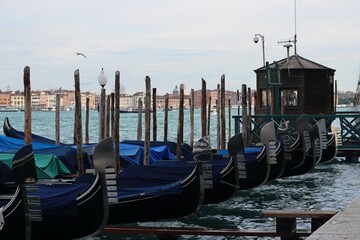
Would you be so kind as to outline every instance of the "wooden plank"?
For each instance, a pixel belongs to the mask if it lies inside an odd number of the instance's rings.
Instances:
[[[337,212],[338,211],[327,210],[323,210],[305,211],[301,211],[283,210],[271,210],[267,211],[264,211],[262,214],[263,217],[283,218],[330,218],[334,216]]]
[[[165,235],[170,235],[174,236],[181,235],[199,235],[206,236],[204,235],[213,236],[257,236],[262,237],[266,236],[273,237],[282,237],[280,236],[289,237],[293,236],[296,237],[308,237],[311,233],[307,231],[298,231],[290,233],[285,232],[281,233],[271,230],[242,229],[226,229],[204,228],[180,227],[166,227],[132,226],[106,226],[103,231],[105,233],[128,234],[142,234]]]
[[[315,240],[332,240],[359,239],[360,233],[360,198],[357,198],[344,209],[340,211],[333,217],[313,233],[308,239]]]

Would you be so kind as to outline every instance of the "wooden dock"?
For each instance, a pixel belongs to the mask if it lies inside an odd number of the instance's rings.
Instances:
[[[169,240],[179,239],[177,238],[182,235],[207,236],[233,236],[237,237],[244,236],[269,237],[280,237],[281,240],[298,240],[309,236],[322,225],[335,215],[337,211],[295,211],[283,210],[277,211],[266,211],[261,215],[266,218],[271,218],[275,219],[276,223],[275,229],[271,230],[247,229],[240,229],[236,228],[230,229],[203,228],[185,227],[167,227],[145,226],[126,226],[122,225],[118,226],[107,226],[103,229],[105,233],[146,235],[156,235],[158,239]],[[296,222],[300,219],[310,219],[311,223],[311,229],[309,230],[299,229]]]
[[[360,198],[353,202],[348,205],[345,209],[339,212],[307,238],[307,240],[350,240],[360,239]]]
[[[338,112],[334,114],[306,114],[309,124],[312,125],[316,123],[320,119],[325,119],[326,125],[329,131],[333,122],[337,122],[336,130],[338,128],[337,137],[337,142],[338,146],[337,157],[343,157],[356,160],[360,155],[360,137],[359,112],[349,112]],[[291,133],[296,133],[295,123],[297,118],[301,116],[300,114],[288,114],[284,115],[251,115],[251,121],[247,121],[251,124],[248,130],[253,144],[260,142],[260,128],[266,123],[273,120],[278,126],[282,120],[290,120],[290,125]],[[232,116],[234,123],[235,133],[240,133],[242,128],[243,121],[242,116],[238,115],[239,116]]]
[[[178,236],[185,235],[195,235],[200,236],[204,235],[211,236],[238,236],[279,237],[283,240],[296,240],[305,238],[308,240],[350,240],[360,239],[360,197],[347,206],[345,209],[338,212],[334,211],[290,211],[292,210],[267,211],[263,212],[262,216],[268,218],[275,218],[276,226],[274,230],[239,229],[225,229],[203,228],[162,227],[123,226],[109,226],[105,227],[104,232],[122,234],[144,234],[157,235],[159,239],[177,239]],[[296,222],[300,219],[311,219],[311,230],[299,229]]]

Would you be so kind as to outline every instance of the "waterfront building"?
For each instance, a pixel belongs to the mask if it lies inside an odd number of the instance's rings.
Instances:
[[[135,98],[133,96],[125,94],[120,94],[120,109],[132,109],[137,108],[137,105],[135,103]]]
[[[254,70],[256,74],[257,96],[256,103],[256,114],[279,114],[282,112],[285,114],[330,114],[334,112],[334,78],[335,70],[317,63],[296,54],[269,64],[268,69],[272,70],[271,76],[266,74],[266,66]],[[273,82],[272,77],[277,74],[281,76],[278,82]],[[278,73],[276,73],[276,66],[278,66]],[[265,80],[269,78],[268,82]],[[266,99],[268,99],[268,105]]]
[[[0,105],[3,106],[7,106],[11,105],[11,92],[9,91],[5,92],[0,92]]]
[[[11,105],[16,108],[19,109],[23,109],[24,105],[24,96],[22,92],[18,91],[11,94]]]
[[[140,99],[142,101],[142,105],[144,108],[145,104],[145,98],[146,94],[143,90],[143,92],[135,92],[137,93],[133,94],[134,102],[134,107],[136,108],[138,107],[138,103]]]
[[[60,90],[36,90],[31,92],[31,100],[32,110],[39,111],[55,111],[56,105],[56,96],[60,94],[60,109],[66,109],[67,107],[75,104],[75,91],[71,90]],[[16,91],[12,92],[0,92],[0,106],[12,106],[18,109],[24,109],[24,93],[20,91]],[[90,109],[96,109],[96,99],[97,95],[95,93],[87,92],[82,92],[81,95],[81,102],[84,109],[86,105],[86,99],[89,98],[89,105]]]

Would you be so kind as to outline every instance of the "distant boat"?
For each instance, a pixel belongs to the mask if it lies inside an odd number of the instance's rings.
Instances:
[[[0,106],[0,112],[17,112],[20,110],[16,108],[11,106]]]
[[[138,113],[138,109],[136,108],[120,108],[120,113]]]

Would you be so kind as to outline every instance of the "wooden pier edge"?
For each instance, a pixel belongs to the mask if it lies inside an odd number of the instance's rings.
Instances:
[[[273,230],[267,230],[245,229],[221,229],[211,228],[177,227],[163,227],[141,226],[106,226],[103,231],[105,233],[130,234],[147,234],[161,236],[178,236],[183,235],[206,236],[204,235],[213,236],[256,236],[263,237],[267,236],[272,237],[277,237],[281,236],[288,237],[296,237],[294,236],[302,237],[307,237],[312,233],[308,231],[301,231],[301,230],[289,233],[283,232],[284,233],[279,233]]]
[[[127,234],[157,235],[159,239],[176,239],[179,235],[208,236],[247,236],[270,237],[281,237],[282,240],[289,240],[300,239],[300,237],[308,237],[317,229],[336,214],[338,211],[329,211],[325,210],[315,211],[302,211],[280,210],[274,211],[264,211],[262,214],[263,217],[272,218],[276,218],[276,229],[272,230],[244,229],[234,228],[226,229],[206,228],[184,227],[165,227],[143,226],[126,226],[122,225],[106,226],[103,231],[104,233]],[[311,230],[302,230],[297,228],[296,224],[298,218],[311,218]]]

